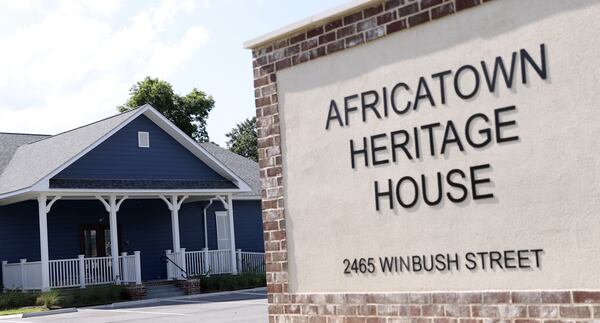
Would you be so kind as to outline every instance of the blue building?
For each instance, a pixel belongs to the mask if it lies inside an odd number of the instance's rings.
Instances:
[[[193,275],[233,273],[264,270],[259,171],[257,163],[210,143],[199,144],[185,134],[151,106],[146,106],[53,136],[0,133],[0,259],[2,263],[2,282],[5,289],[46,289],[112,283],[140,284],[151,280],[184,279]]]

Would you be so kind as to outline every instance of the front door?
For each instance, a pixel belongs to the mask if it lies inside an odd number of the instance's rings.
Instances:
[[[85,255],[85,257],[100,257],[111,256],[110,228],[105,224],[95,224],[93,225],[81,225],[80,230],[80,244],[81,254]]]

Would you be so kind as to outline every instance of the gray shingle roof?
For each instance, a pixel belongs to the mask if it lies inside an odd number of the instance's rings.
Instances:
[[[16,151],[19,146],[43,139],[49,137],[48,135],[25,134],[15,133],[0,133],[0,174],[2,174],[3,170],[9,163]]]
[[[84,126],[53,136],[44,138],[41,140],[23,144],[17,148],[9,163],[4,168],[0,178],[0,194],[7,193],[30,187],[103,137],[137,111],[136,109],[131,111],[124,113]]]
[[[0,195],[30,187],[92,145],[134,114],[138,110],[133,110],[84,126],[53,136],[44,135],[22,134],[0,133]],[[211,143],[200,144],[205,150],[237,176],[250,186],[251,192],[237,193],[236,196],[255,197],[260,198],[261,192],[261,185],[259,175],[259,168],[257,163]]]
[[[213,156],[218,159],[246,183],[252,188],[250,192],[236,194],[236,196],[249,196],[260,198],[261,194],[261,186],[259,168],[259,164],[249,159],[236,154],[224,148],[218,146],[212,143],[202,143],[201,146],[207,150]]]

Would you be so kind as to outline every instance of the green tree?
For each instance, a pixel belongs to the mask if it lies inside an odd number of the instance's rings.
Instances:
[[[213,108],[215,103],[213,97],[195,88],[185,96],[181,96],[175,93],[170,83],[156,78],[146,77],[145,79],[136,83],[130,90],[130,96],[125,104],[117,107],[120,112],[126,112],[146,104],[150,104],[178,127],[185,133],[194,139],[199,142],[209,142],[209,137],[206,128],[206,122],[209,113]]]
[[[233,152],[255,161],[258,161],[258,149],[257,145],[256,122],[256,117],[247,119],[240,123],[228,133],[225,135],[228,139],[227,143],[227,147]]]

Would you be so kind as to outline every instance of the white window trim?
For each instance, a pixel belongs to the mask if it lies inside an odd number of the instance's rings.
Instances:
[[[138,147],[141,148],[148,148],[150,147],[150,143],[149,132],[141,131],[139,131],[138,134]],[[145,138],[145,143],[144,140],[144,136]]]

